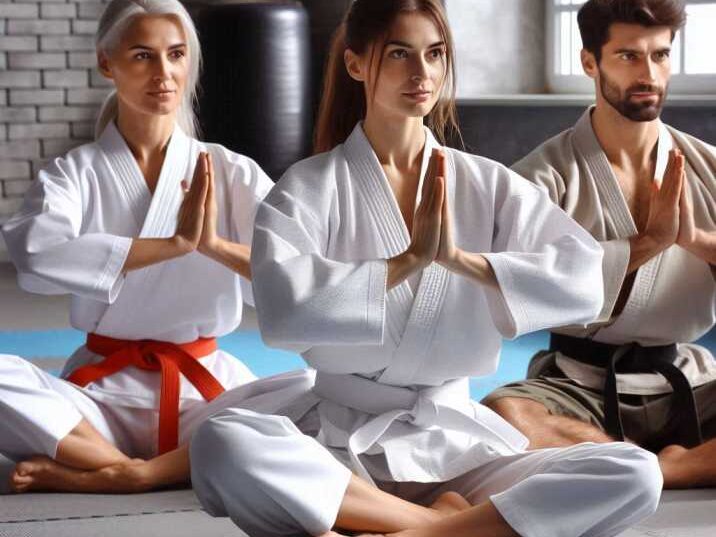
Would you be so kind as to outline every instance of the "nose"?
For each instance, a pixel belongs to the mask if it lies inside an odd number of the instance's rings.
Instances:
[[[655,75],[656,71],[656,64],[650,57],[646,57],[642,71],[642,76],[645,82],[652,83],[656,81]]]
[[[153,78],[156,82],[162,82],[170,78],[170,69],[171,65],[168,59],[160,55],[155,65],[155,69],[154,73]]]
[[[413,72],[411,76],[411,81],[419,84],[423,81],[428,78],[428,73],[427,69],[428,67],[427,63],[424,58],[418,57],[413,67]]]

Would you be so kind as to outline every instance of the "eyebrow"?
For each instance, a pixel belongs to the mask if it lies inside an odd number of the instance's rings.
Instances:
[[[415,48],[411,44],[397,40],[392,40],[388,42],[387,41],[386,45],[393,45],[402,47],[407,48]],[[441,41],[432,44],[426,47],[430,49],[445,45],[445,41]]]
[[[639,54],[643,53],[643,51],[635,49],[623,48],[615,50],[613,54],[619,54],[628,53]],[[655,52],[662,52],[671,51],[672,49],[673,48],[666,46],[668,47],[662,47],[654,51]]]
[[[137,49],[142,50],[154,50],[153,48],[145,45],[139,44],[137,44],[132,46],[129,50],[133,50]],[[169,51],[170,50],[187,47],[185,43],[179,43],[169,47]]]

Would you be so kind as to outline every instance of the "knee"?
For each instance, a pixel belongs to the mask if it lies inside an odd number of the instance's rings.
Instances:
[[[539,416],[543,416],[549,413],[546,407],[540,403],[529,399],[511,396],[504,396],[506,397],[492,398],[485,400],[485,405],[494,411],[507,421],[514,423],[523,421],[527,418],[531,419]]]
[[[623,443],[601,444],[601,445],[610,448],[612,452],[607,459],[611,462],[611,471],[605,472],[614,477],[618,477],[619,488],[624,496],[625,503],[630,502],[634,507],[635,511],[640,510],[645,517],[657,510],[663,486],[663,478],[657,456],[646,450],[631,444]]]
[[[18,376],[25,376],[34,369],[35,366],[28,361],[18,356],[12,355],[6,355],[0,354],[0,384],[6,381],[12,382],[14,385],[17,381]]]

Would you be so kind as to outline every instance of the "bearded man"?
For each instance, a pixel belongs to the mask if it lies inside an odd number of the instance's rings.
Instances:
[[[693,343],[715,326],[716,312],[716,148],[659,121],[671,74],[671,44],[686,18],[683,2],[675,0],[588,0],[579,11],[578,20],[583,43],[581,58],[584,70],[596,83],[596,104],[588,109],[574,126],[543,144],[512,167],[521,175],[547,189],[553,200],[599,240],[604,250],[604,309],[594,324],[561,328],[551,334],[550,349],[539,353],[531,360],[527,379],[497,389],[483,401],[529,437],[531,448],[566,446],[582,442],[631,441],[658,453],[667,489],[716,485],[716,361],[709,350]]]

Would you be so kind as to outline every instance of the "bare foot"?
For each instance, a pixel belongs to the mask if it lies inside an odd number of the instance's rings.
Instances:
[[[472,506],[466,499],[456,492],[446,492],[439,496],[435,502],[430,506],[444,516],[449,516],[468,509]]]
[[[141,463],[145,461],[136,459],[126,463],[122,463],[94,471],[79,470],[65,466],[45,456],[38,456],[17,464],[10,480],[11,489],[17,493],[36,491],[78,492],[91,493],[119,493],[140,492],[146,490]]]

